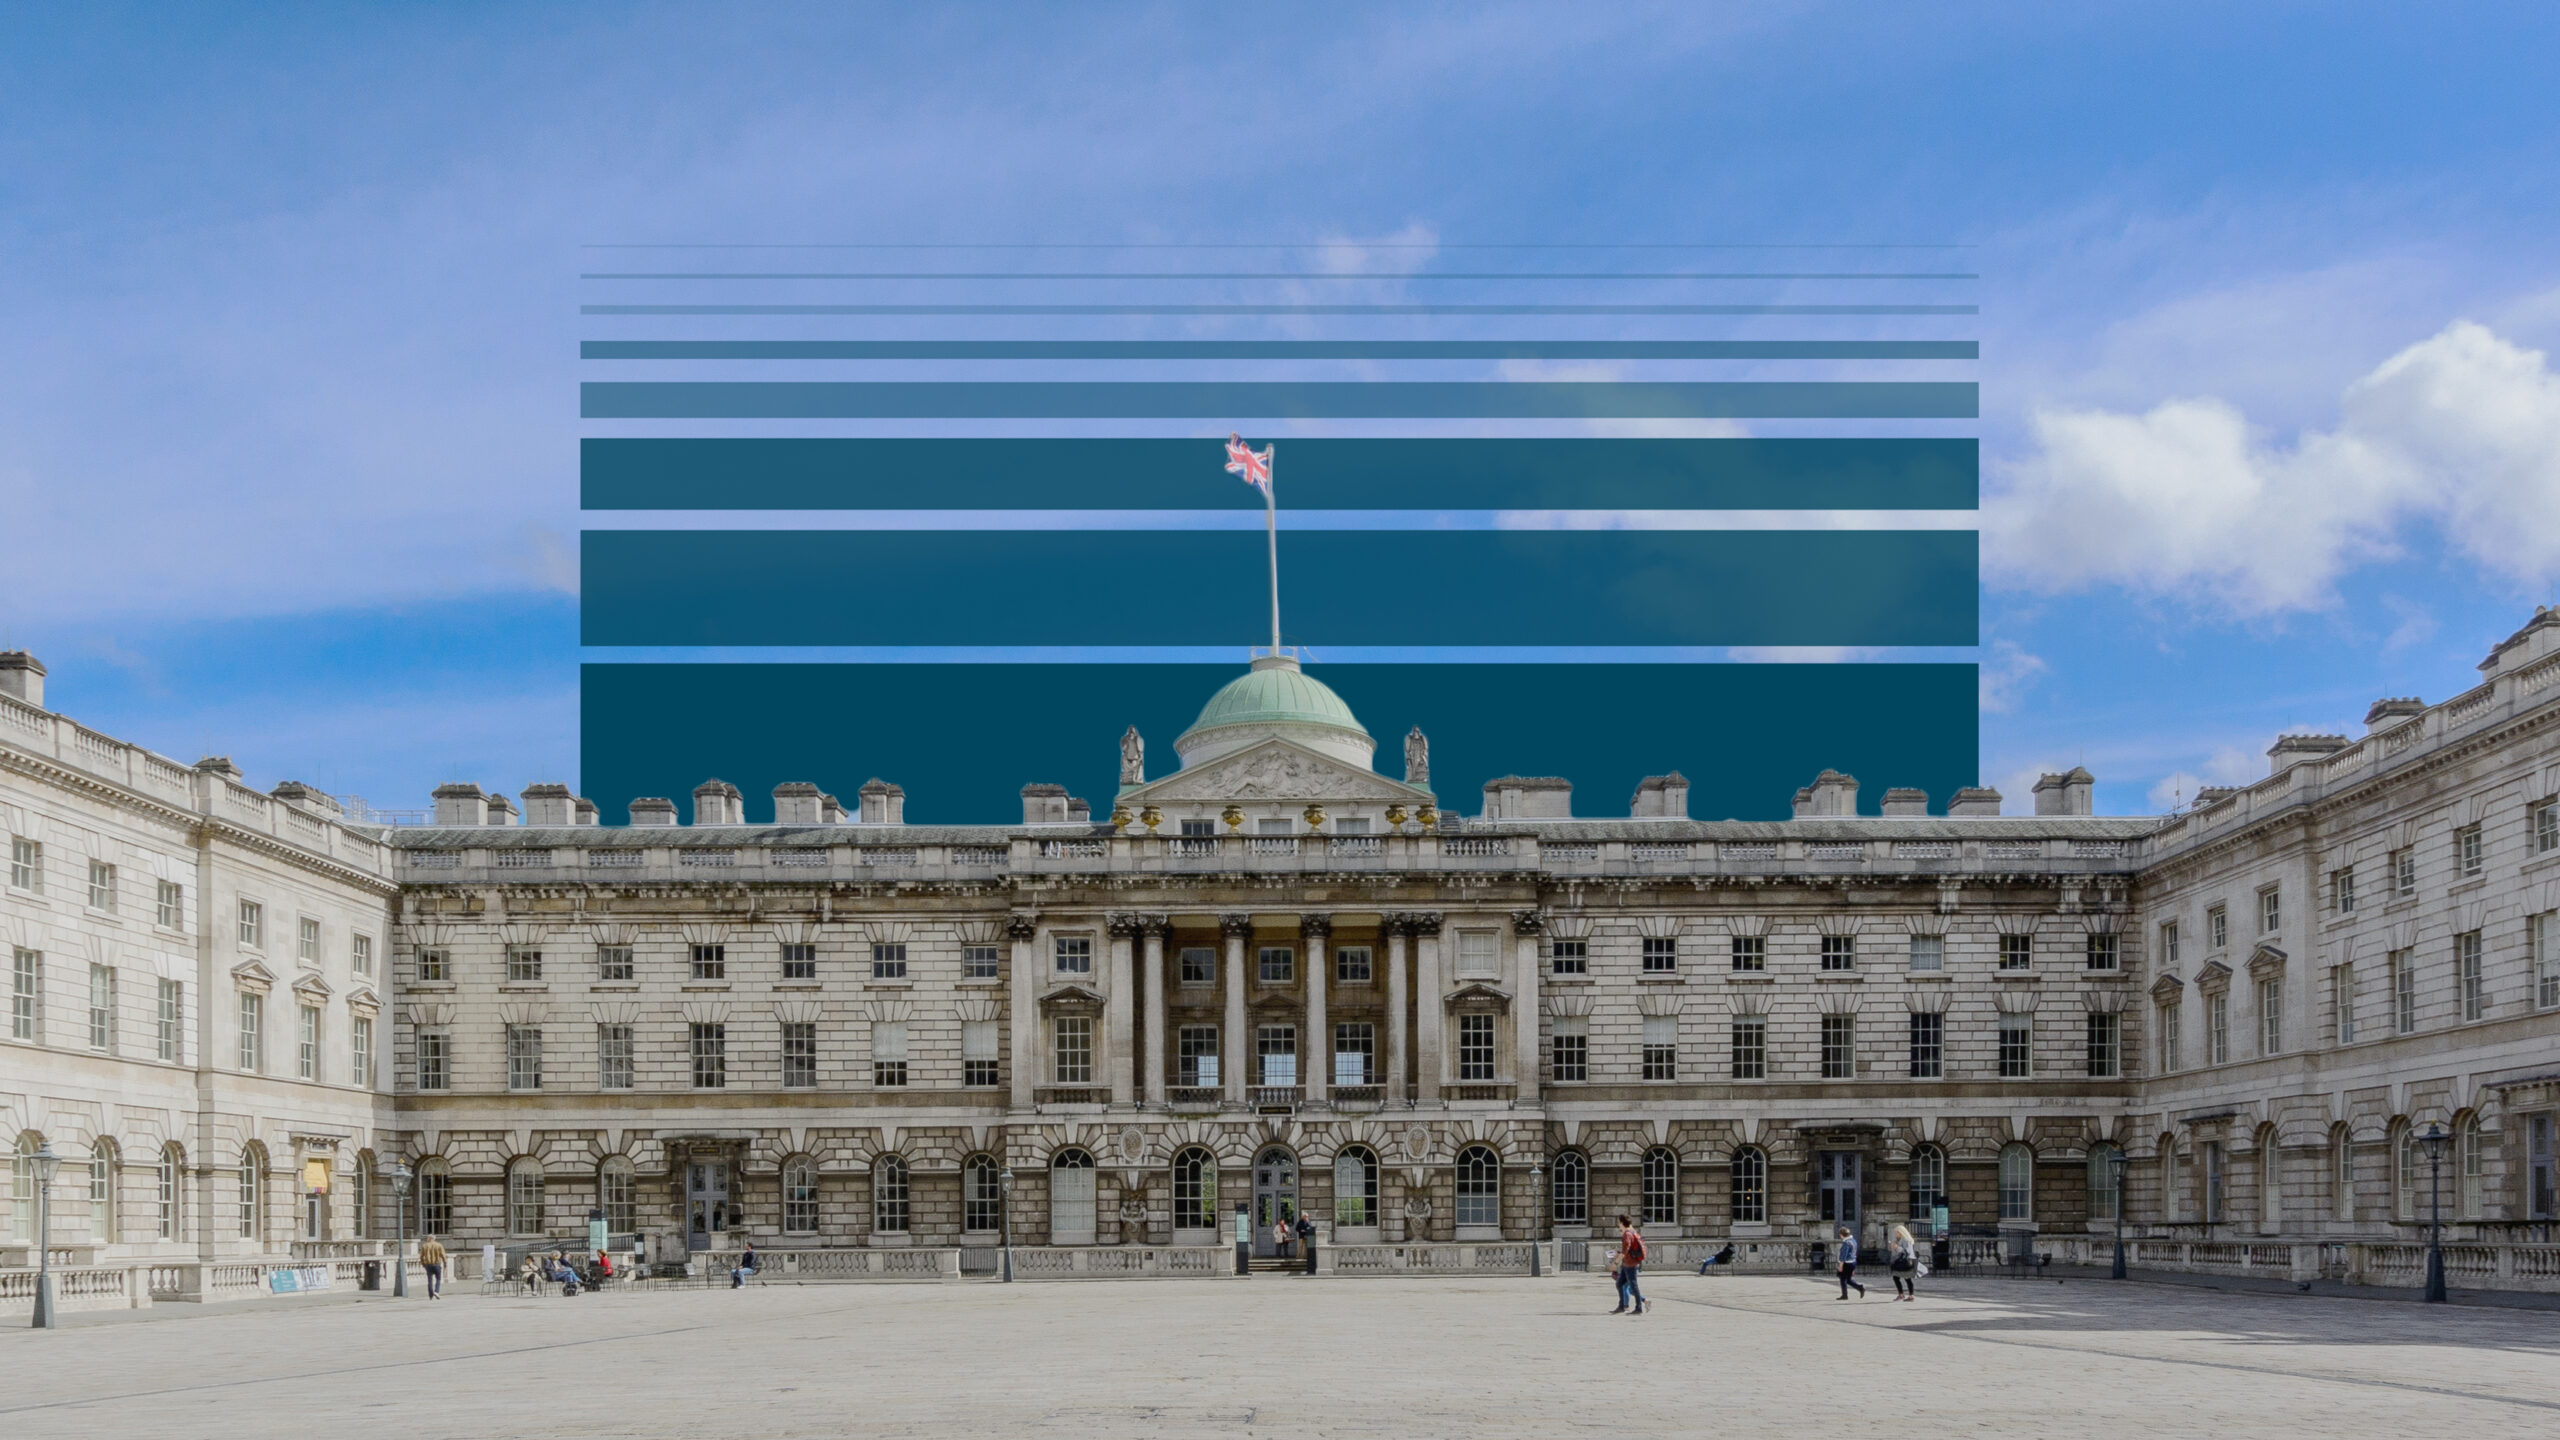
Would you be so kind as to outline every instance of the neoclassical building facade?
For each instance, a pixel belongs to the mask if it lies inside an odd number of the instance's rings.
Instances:
[[[1211,699],[1158,774],[1132,732],[1105,816],[1051,784],[1026,785],[1018,824],[907,825],[899,788],[874,780],[849,808],[810,785],[782,785],[757,824],[732,786],[634,802],[620,827],[562,786],[440,788],[429,825],[356,824],[309,786],[251,791],[224,760],[181,766],[44,709],[40,665],[0,660],[0,818],[13,858],[0,906],[14,1005],[0,1048],[0,1132],[63,1153],[97,1199],[56,1187],[56,1239],[102,1256],[267,1254],[388,1234],[383,1168],[396,1158],[418,1173],[412,1224],[473,1246],[580,1233],[591,1209],[667,1248],[1220,1244],[1242,1210],[1267,1248],[1271,1220],[1306,1212],[1340,1245],[1577,1238],[1628,1212],[1658,1239],[1800,1240],[1847,1220],[2089,1235],[2123,1219],[2153,1237],[2406,1240],[2425,1216],[2424,1130],[2445,1129],[2445,1211],[2463,1236],[2525,1238],[2554,1217],[2560,1040],[2560,614],[2541,612],[2489,655],[2481,685],[2446,702],[2377,701],[2362,736],[2282,736],[2267,778],[2166,817],[2095,816],[2087,772],[2044,777],[2029,815],[2003,815],[1996,793],[1892,790],[1861,814],[1855,779],[1826,771],[1780,823],[1690,820],[1680,775],[1645,780],[1620,818],[1578,817],[1566,780],[1503,776],[1465,814],[1439,807],[1424,736],[1404,736],[1402,778],[1379,773],[1372,738],[1340,698],[1286,655],[1264,656]],[[0,1263],[26,1258],[30,1183],[17,1166]]]

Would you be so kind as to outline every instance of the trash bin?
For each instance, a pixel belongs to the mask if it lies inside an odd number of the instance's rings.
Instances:
[[[1808,1248],[1808,1261],[1810,1273],[1823,1273],[1828,1267],[1826,1261],[1827,1246],[1821,1242],[1812,1242]]]
[[[1942,1271],[1948,1269],[1951,1257],[1951,1240],[1943,1235],[1934,1239],[1931,1244],[1929,1265],[1932,1269]]]
[[[369,1260],[364,1262],[360,1275],[359,1288],[364,1291],[377,1291],[381,1289],[381,1262],[377,1260]]]

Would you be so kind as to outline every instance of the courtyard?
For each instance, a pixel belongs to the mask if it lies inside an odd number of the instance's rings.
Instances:
[[[314,1433],[371,1436],[755,1436],[1015,1434],[1256,1435],[1744,1434],[1763,1435],[2548,1435],[2560,1426],[2560,1327],[2551,1313],[2082,1281],[1963,1280],[1933,1286],[1920,1303],[1841,1302],[1816,1278],[1649,1276],[1655,1308],[1643,1317],[1612,1317],[1606,1278],[1349,1280],[1284,1277],[1205,1281],[818,1285],[535,1298],[326,1299],[77,1316],[59,1332],[0,1331],[0,1430],[14,1437]]]

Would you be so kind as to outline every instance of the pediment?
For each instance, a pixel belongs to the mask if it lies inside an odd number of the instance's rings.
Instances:
[[[2255,979],[2264,980],[2281,976],[2289,959],[2282,949],[2270,944],[2260,944],[2254,950],[2246,966]]]
[[[1118,799],[1124,805],[1186,801],[1359,801],[1400,802],[1417,805],[1431,803],[1432,793],[1344,763],[1276,737],[1193,770],[1185,770],[1123,792]]]
[[[1513,997],[1510,992],[1487,982],[1477,981],[1465,984],[1448,993],[1444,998],[1444,1006],[1451,1010],[1478,1009],[1490,1009],[1508,1012]]]
[[[298,977],[291,987],[297,996],[313,1002],[325,1002],[333,992],[330,986],[320,976],[308,974]]]
[[[359,985],[347,995],[346,1005],[351,1012],[368,1016],[377,1013],[381,1007],[381,999],[370,987]]]
[[[2227,989],[2233,973],[2230,968],[2219,960],[2208,962],[2199,969],[2196,977],[2195,984],[2200,993],[2210,994],[2219,993]]]
[[[2150,994],[2159,1003],[2175,1003],[2182,994],[2184,982],[2174,973],[2163,973],[2150,988]]]
[[[237,988],[251,993],[264,994],[271,990],[276,980],[275,974],[256,959],[250,959],[232,968],[230,974]]]
[[[1098,991],[1081,984],[1069,983],[1052,989],[1040,996],[1039,1003],[1044,1009],[1081,1009],[1100,1010],[1105,1003],[1104,998]]]

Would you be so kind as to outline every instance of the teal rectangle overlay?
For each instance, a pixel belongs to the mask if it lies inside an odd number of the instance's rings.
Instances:
[[[1971,531],[1448,531],[1295,531],[1283,546],[1282,599],[1289,643],[1359,645],[1969,646],[1978,643],[1977,534]],[[1248,531],[1075,532],[975,531],[588,531],[582,537],[582,631],[585,645],[1244,645],[1268,634],[1263,538]]]
[[[581,360],[1235,360],[1239,359],[1510,360],[1638,359],[1655,360],[1978,360],[1977,341],[1563,341],[1349,340],[1217,341],[1163,340],[587,340],[580,342]]]
[[[693,786],[716,776],[743,790],[750,821],[770,820],[773,787],[806,780],[848,800],[874,774],[903,786],[910,823],[1015,823],[1024,783],[1062,783],[1108,816],[1123,728],[1141,729],[1151,778],[1176,768],[1173,742],[1212,693],[1243,670],[1237,665],[788,665],[588,664],[582,667],[582,783],[610,824],[624,824],[632,797],[670,796],[689,816]],[[1402,735],[1418,724],[1431,739],[1433,788],[1449,812],[1479,813],[1482,783],[1501,774],[1565,775],[1576,783],[1575,814],[1623,817],[1640,778],[1677,769],[1689,779],[1692,818],[1785,819],[1793,792],[1827,767],[1856,775],[1869,814],[1888,786],[1921,787],[1939,809],[1954,789],[1977,782],[1976,666],[1964,664],[1716,665],[1450,665],[1312,666],[1378,740],[1381,771],[1400,775]]]
[[[1291,440],[1278,447],[1278,491],[1290,508],[1460,510],[1553,509],[1976,509],[1980,442],[1971,438],[1802,439],[1327,439]],[[581,505],[588,510],[649,509],[1161,509],[1261,508],[1260,494],[1223,473],[1222,443],[1206,439],[1008,439],[588,438],[580,441]]]
[[[588,419],[819,418],[846,419],[1139,418],[1235,421],[1278,418],[1579,419],[1630,418],[1825,418],[1970,419],[1978,417],[1978,387],[1972,382],[1935,381],[1783,382],[1263,382],[592,381],[581,384],[581,416]]]

